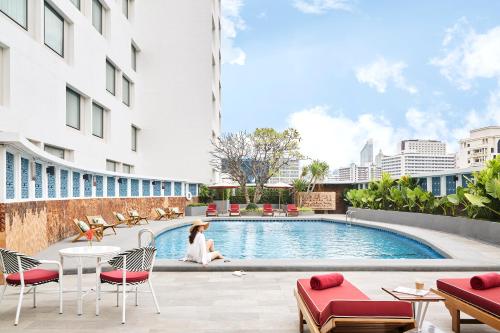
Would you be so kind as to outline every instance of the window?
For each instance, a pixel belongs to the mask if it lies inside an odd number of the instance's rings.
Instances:
[[[80,95],[69,88],[66,88],[66,125],[79,130],[80,128],[80,110],[81,104],[80,99]]]
[[[2,12],[15,22],[21,26],[25,29],[27,29],[27,0],[0,0],[0,11]]]
[[[130,106],[130,82],[127,78],[123,76],[122,81],[122,100],[125,105]]]
[[[112,94],[115,95],[116,85],[116,69],[113,64],[111,64],[107,59],[106,64],[106,90]]]
[[[45,1],[44,18],[44,37],[45,43],[48,47],[61,56],[64,57],[64,19]]]
[[[70,0],[74,5],[76,7],[80,10],[81,8],[80,0]]]
[[[132,43],[131,48],[131,66],[134,71],[138,70],[137,69],[137,52],[138,52],[135,46]]]
[[[92,134],[100,138],[103,138],[103,133],[104,109],[98,105],[94,103],[93,102],[92,119]]]
[[[101,3],[97,0],[92,0],[92,23],[96,30],[101,34],[103,34],[103,8]]]
[[[122,172],[125,173],[129,174],[132,173],[132,168],[134,168],[130,165],[124,163],[122,166]]]
[[[106,160],[106,170],[109,171],[116,172],[117,170],[117,162],[110,160]]]
[[[65,151],[64,149],[48,145],[44,145],[44,151],[46,151],[46,152],[62,159],[66,158],[65,157]]]
[[[131,128],[131,150],[133,151],[137,151],[137,144],[138,128],[132,125]]]
[[[122,0],[122,11],[125,17],[128,18],[129,18],[129,0]]]

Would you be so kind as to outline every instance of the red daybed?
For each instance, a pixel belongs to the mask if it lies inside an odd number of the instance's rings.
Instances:
[[[271,204],[265,203],[263,205],[263,216],[274,216],[274,210]]]
[[[229,216],[240,216],[240,208],[239,204],[231,204],[230,207],[229,212]]]
[[[206,216],[218,216],[217,208],[216,204],[209,204],[206,211]]]
[[[295,204],[288,204],[286,207],[286,216],[297,216],[299,215],[299,211]]]
[[[372,300],[352,284],[345,280],[340,286],[321,290],[315,290],[310,287],[310,279],[298,279],[295,294],[298,302],[299,312],[299,328],[302,333],[304,321],[308,325],[310,332],[321,333],[343,331],[350,328],[354,332],[360,331],[367,332],[373,330],[380,332],[403,332],[416,327],[411,303],[403,301],[378,301]]]
[[[486,324],[500,331],[500,287],[482,290],[477,290],[472,288],[470,282],[470,278],[457,278],[453,279],[443,279],[437,280],[437,290],[432,290],[437,294],[445,298],[445,304],[449,311],[452,317],[452,330],[456,333],[460,333],[460,324]],[[463,312],[476,319],[460,319],[460,312]]]

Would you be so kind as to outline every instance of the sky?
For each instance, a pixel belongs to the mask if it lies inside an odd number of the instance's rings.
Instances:
[[[333,169],[359,161],[359,152],[368,138],[374,139],[375,155],[380,149],[387,155],[397,153],[397,143],[403,139],[437,139],[447,142],[449,154],[458,151],[458,139],[467,137],[470,129],[491,125],[500,125],[500,0],[416,0],[410,1],[386,0],[222,0],[222,132],[251,131],[259,127],[272,127],[279,130],[292,127],[300,131],[302,152],[309,158],[327,161]]]

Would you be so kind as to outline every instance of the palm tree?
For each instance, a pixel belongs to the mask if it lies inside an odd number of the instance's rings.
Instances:
[[[327,162],[320,161],[318,160],[314,160],[308,167],[308,174],[310,174],[310,180],[307,191],[308,193],[313,192],[318,182],[322,181],[323,180],[327,177],[329,169],[329,166]]]

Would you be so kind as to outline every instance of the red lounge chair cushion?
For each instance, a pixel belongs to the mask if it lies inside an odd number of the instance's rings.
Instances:
[[[49,282],[56,281],[59,279],[59,272],[50,270],[40,269],[34,269],[27,271],[23,272],[24,279],[25,285],[30,285],[41,284]],[[10,285],[16,285],[16,286],[21,284],[20,273],[14,273],[16,274],[11,274],[7,276],[7,283]]]
[[[272,205],[270,204],[264,204],[263,206],[263,210],[266,211],[273,211]]]
[[[498,287],[500,287],[500,274],[493,272],[491,273],[484,274],[482,275],[478,275],[471,278],[470,284],[473,289],[479,290],[483,290]]]
[[[437,280],[437,288],[439,290],[456,297],[466,302],[478,307],[495,315],[500,317],[500,287],[483,290],[476,290],[471,287],[469,278],[459,278],[457,279],[441,279]]]
[[[310,282],[311,288],[315,290],[320,290],[339,286],[343,283],[344,279],[343,275],[338,273],[332,273],[330,274],[318,275],[311,277]]]
[[[123,283],[122,270],[113,270],[115,271],[104,272],[100,274],[101,281],[104,282],[116,284],[117,283]],[[149,272],[145,271],[141,272],[132,272],[126,271],[126,283],[138,283],[143,282],[147,280],[149,276]]]
[[[400,301],[375,301],[371,300],[362,292],[346,280],[338,287],[322,290],[313,290],[310,286],[310,279],[302,279],[297,281],[298,291],[305,303],[315,322],[318,326],[322,326],[332,317],[373,317],[396,318],[413,318],[413,312],[411,303]]]
[[[231,204],[230,208],[230,212],[239,212],[239,205],[237,204]]]
[[[288,205],[287,208],[288,211],[298,211],[297,207],[294,205]]]

